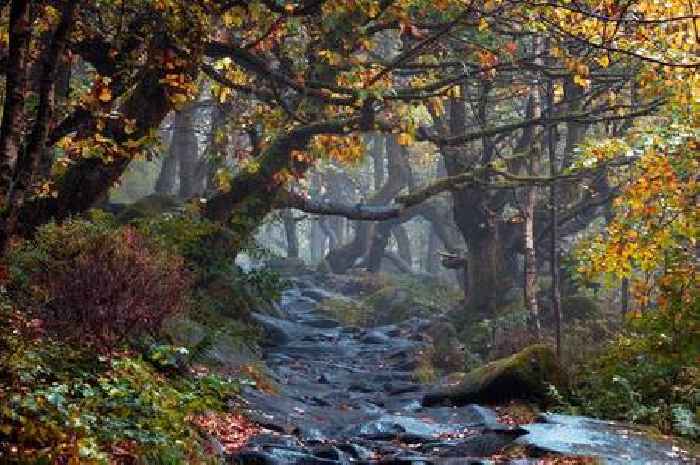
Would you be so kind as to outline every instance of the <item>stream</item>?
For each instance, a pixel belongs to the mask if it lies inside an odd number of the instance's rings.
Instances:
[[[268,344],[263,358],[280,390],[272,394],[249,388],[244,392],[247,414],[265,431],[253,437],[231,459],[233,463],[244,465],[368,464],[407,465],[411,464],[536,463],[537,457],[560,456],[595,456],[598,463],[695,463],[671,444],[650,439],[623,425],[576,416],[544,415],[532,425],[511,426],[498,423],[495,410],[481,405],[423,407],[420,401],[429,387],[415,382],[416,354],[425,343],[423,333],[430,321],[411,319],[399,324],[367,329],[342,325],[317,309],[318,303],[327,298],[351,298],[322,287],[311,277],[296,277],[293,287],[283,292],[280,304],[284,319],[256,313],[255,318],[265,331]],[[524,458],[498,459],[502,449],[517,445]]]

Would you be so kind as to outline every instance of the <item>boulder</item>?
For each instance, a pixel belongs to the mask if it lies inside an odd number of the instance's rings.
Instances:
[[[261,342],[262,345],[268,347],[281,346],[287,344],[293,339],[302,338],[307,332],[304,328],[297,324],[289,321],[257,313],[252,313],[251,317],[262,329],[266,337]]]
[[[459,384],[454,385],[442,386],[425,395],[422,402],[424,406],[444,404],[457,405],[463,405],[471,403],[498,403],[514,399],[532,400],[541,402],[546,400],[550,384],[562,389],[564,382],[564,375],[551,348],[545,345],[533,345],[512,356],[497,360],[467,373]]]
[[[546,414],[539,418],[541,422],[522,426],[529,433],[517,439],[517,443],[525,447],[533,455],[552,454],[591,457],[598,462],[607,464],[694,463],[693,459],[683,452],[670,441],[652,438],[646,433],[631,426],[613,422],[597,420],[585,417],[553,414]]]
[[[364,335],[360,338],[360,342],[367,344],[388,344],[392,341],[387,335],[379,331],[375,330],[371,330]]]
[[[492,432],[487,432],[456,441],[447,441],[439,443],[428,444],[421,449],[421,452],[428,453],[442,457],[462,458],[469,457],[490,457],[495,454],[501,453],[501,451],[512,444],[518,437],[525,433],[523,430],[512,430],[514,431]]]

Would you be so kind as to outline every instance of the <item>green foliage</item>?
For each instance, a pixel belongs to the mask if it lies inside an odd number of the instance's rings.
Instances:
[[[136,456],[149,455],[152,463],[202,463],[209,460],[202,451],[203,438],[189,420],[191,416],[214,410],[225,410],[227,400],[238,393],[238,382],[211,375],[196,379],[179,376],[166,376],[162,368],[169,367],[181,349],[165,346],[157,346],[145,358],[133,353],[103,357],[42,337],[38,337],[27,332],[31,325],[5,301],[1,310],[3,327],[15,329],[0,334],[0,371],[2,375],[2,398],[0,405],[0,439],[16,446],[28,458],[43,455],[49,458],[78,456],[82,463],[106,463],[108,450],[113,445],[131,445]],[[158,457],[172,457],[168,462],[157,462]]]
[[[263,268],[244,271],[235,265],[236,253],[240,251],[236,248],[237,243],[230,230],[218,224],[199,217],[195,212],[185,212],[181,214],[164,214],[135,220],[138,230],[174,253],[183,256],[191,267],[198,275],[201,284],[219,281],[222,277],[234,290],[238,289],[269,300],[277,299],[285,284],[275,271]],[[245,251],[250,256],[256,258],[266,257],[267,252],[254,244]]]
[[[219,225],[199,217],[194,212],[179,214],[166,213],[137,219],[134,222],[138,230],[171,251],[184,257],[190,266],[199,274],[201,279],[206,279],[213,274],[226,272],[235,258],[231,249],[227,247],[231,242],[230,233]]]
[[[574,405],[580,412],[596,416],[653,425],[664,431],[692,437],[698,437],[698,414],[700,407],[700,370],[695,363],[699,355],[697,343],[695,348],[674,346],[674,339],[662,332],[641,332],[639,322],[631,325],[627,332],[613,341],[602,354],[580,368],[575,380]]]
[[[76,256],[90,244],[113,232],[117,226],[112,215],[96,210],[91,221],[68,221],[59,227],[55,222],[39,229],[33,242],[11,249],[7,259],[12,282],[19,288],[29,288],[30,274],[43,264],[53,261],[64,261]]]

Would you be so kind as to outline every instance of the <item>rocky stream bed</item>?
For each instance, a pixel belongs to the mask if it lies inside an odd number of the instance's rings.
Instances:
[[[312,280],[301,277],[294,280],[294,286],[284,292],[280,303],[283,319],[255,313],[255,317],[265,330],[268,344],[263,358],[279,388],[275,395],[250,388],[245,393],[247,415],[264,428],[230,459],[233,463],[251,465],[352,464],[407,464],[542,463],[543,457],[592,457],[590,463],[695,463],[671,444],[654,440],[625,426],[582,417],[543,415],[533,424],[513,425],[500,424],[495,410],[482,405],[470,404],[460,406],[424,405],[423,399],[434,387],[419,384],[415,379],[416,353],[424,343],[423,334],[427,320],[411,319],[400,324],[367,329],[344,326],[317,309],[318,303],[327,298],[347,298],[320,287]],[[520,451],[521,458],[506,458],[501,454],[507,449]]]

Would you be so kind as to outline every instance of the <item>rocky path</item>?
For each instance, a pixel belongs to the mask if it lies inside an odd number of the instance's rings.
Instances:
[[[268,394],[252,389],[245,393],[249,415],[267,431],[255,437],[232,459],[234,463],[276,465],[375,463],[388,464],[448,464],[493,463],[504,448],[520,445],[520,449],[533,458],[552,454],[597,456],[607,463],[679,463],[682,459],[670,445],[653,442],[614,425],[576,417],[552,416],[544,418],[542,423],[518,427],[499,424],[494,410],[479,405],[423,407],[421,403],[425,388],[414,380],[415,355],[422,345],[422,331],[428,322],[415,319],[400,324],[367,330],[343,326],[317,311],[318,302],[331,296],[328,291],[315,287],[309,281],[299,280],[296,287],[285,291],[281,301],[284,319],[256,314],[256,318],[266,331],[269,344],[264,358],[279,387],[279,393]],[[530,459],[511,459],[497,463],[529,463]]]

